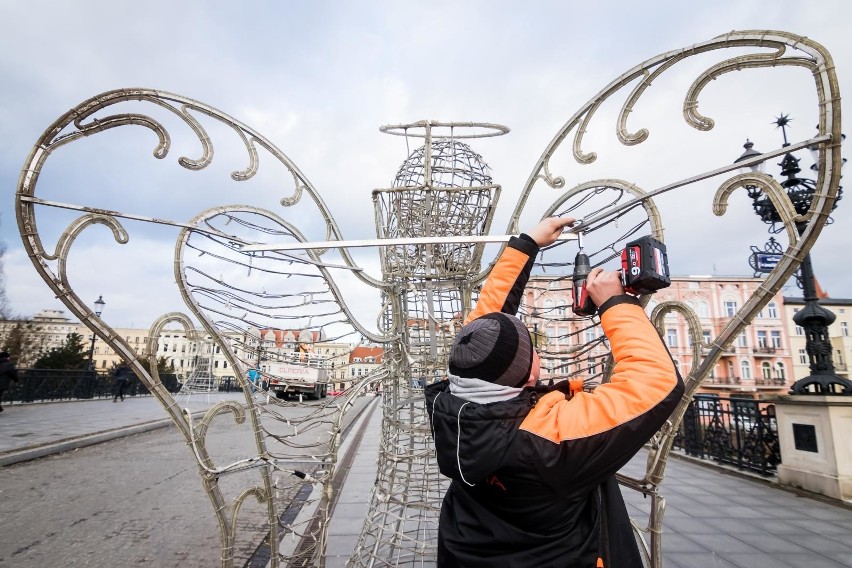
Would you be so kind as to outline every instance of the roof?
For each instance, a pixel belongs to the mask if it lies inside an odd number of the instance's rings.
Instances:
[[[372,347],[358,346],[350,353],[349,362],[352,363],[355,358],[359,358],[363,360],[370,357],[374,357],[376,365],[382,363],[382,361],[384,350],[382,347]]]

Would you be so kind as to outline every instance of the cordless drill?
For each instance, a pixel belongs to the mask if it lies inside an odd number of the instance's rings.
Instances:
[[[650,236],[643,236],[627,244],[621,254],[621,274],[622,284],[626,292],[636,295],[652,293],[671,284],[666,248],[665,244]],[[586,279],[591,269],[589,258],[583,249],[582,235],[578,233],[578,243],[580,248],[575,258],[573,278],[573,293],[572,310],[576,315],[589,316],[596,314],[597,308],[586,290]]]

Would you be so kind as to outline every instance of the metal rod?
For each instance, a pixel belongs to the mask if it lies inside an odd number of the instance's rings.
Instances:
[[[661,187],[649,192],[644,196],[635,198],[620,205],[611,208],[597,215],[590,217],[575,225],[569,230],[573,232],[584,230],[596,223],[614,216],[623,211],[635,206],[639,203],[660,194],[732,171],[758,164],[778,156],[805,148],[815,144],[829,141],[833,138],[829,133],[761,154],[758,156],[699,174]]]
[[[418,237],[381,239],[347,240],[269,244],[243,245],[240,249],[245,252],[304,250],[315,249],[342,248],[351,248],[384,246],[443,244],[456,244],[501,243],[509,240],[513,235],[463,236],[437,237]],[[558,241],[577,240],[577,235],[566,233],[557,237]]]

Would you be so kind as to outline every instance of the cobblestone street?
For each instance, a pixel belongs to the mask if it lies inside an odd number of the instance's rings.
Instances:
[[[220,562],[219,531],[196,466],[183,438],[174,427],[170,426],[6,467],[0,470],[0,557],[0,566],[22,568],[52,566],[151,566],[195,568],[217,566]],[[114,425],[166,416],[150,397],[115,405],[106,401],[41,405],[11,407],[1,418],[17,414],[20,422],[24,412],[42,411],[53,420],[68,420],[91,404],[100,412],[92,416],[89,428],[101,431],[111,419]],[[229,415],[217,416],[209,432],[207,446],[217,464],[230,463],[244,457],[255,449],[248,421],[238,425]],[[266,508],[250,498],[241,507],[235,566],[243,566],[267,533]],[[222,476],[221,483],[228,503],[242,490],[258,482],[257,470]],[[53,422],[44,437],[51,438],[62,429]],[[85,426],[69,426],[69,433],[82,434]],[[134,408],[145,405],[148,412]]]

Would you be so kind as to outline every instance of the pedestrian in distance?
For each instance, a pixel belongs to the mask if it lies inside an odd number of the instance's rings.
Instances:
[[[18,374],[14,364],[10,360],[9,352],[2,351],[4,352],[0,352],[0,401],[2,401],[2,396],[4,391],[9,388],[11,381],[18,382]],[[4,411],[3,410],[2,406],[0,406],[0,412]]]
[[[116,368],[113,374],[115,380],[114,391],[114,403],[119,400],[124,401],[124,393],[129,383],[131,371],[128,365],[122,361]]]
[[[439,567],[502,567],[641,568],[643,563],[615,475],[668,419],[681,398],[685,388],[668,351],[637,298],[624,292],[619,273],[596,268],[587,275],[586,285],[611,348],[615,365],[609,382],[585,393],[581,379],[561,382],[552,387],[539,384],[539,360],[528,330],[516,316],[538,249],[551,244],[574,219],[549,218],[527,233],[511,238],[483,286],[477,304],[453,342],[449,357],[449,378],[426,387],[425,394],[440,472],[452,480],[442,504],[439,521],[437,558]]]

